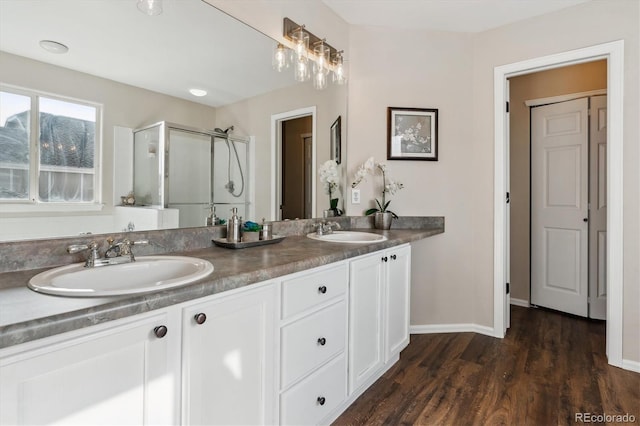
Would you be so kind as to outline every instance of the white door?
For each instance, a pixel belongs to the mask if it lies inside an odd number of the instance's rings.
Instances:
[[[159,313],[131,323],[100,332],[90,331],[73,339],[64,334],[48,339],[57,342],[8,358],[0,359],[0,425],[24,425],[45,424],[76,425],[175,424],[177,419],[175,395],[178,386],[176,376],[179,368],[178,355],[174,350],[180,345],[180,333],[177,325],[169,317],[167,313]],[[165,334],[159,334],[160,327],[164,327]]]
[[[587,317],[588,311],[588,187],[587,183],[588,169],[588,99],[584,98],[566,102],[533,108],[531,112],[531,162],[532,176],[531,183],[532,211],[531,234],[531,299],[533,304]]]
[[[231,425],[235,424],[244,425],[272,424],[274,419],[275,393],[274,356],[275,350],[275,285],[267,286],[235,295],[195,304],[183,310],[183,401],[182,424]]]
[[[589,246],[589,318],[606,320],[606,243],[607,229],[606,225],[607,211],[606,201],[607,197],[606,164],[607,101],[607,96],[595,96],[590,98],[590,177]]]
[[[409,344],[410,289],[411,253],[410,246],[405,246],[401,248],[395,248],[386,252],[384,256],[388,259],[385,263],[386,267],[385,304],[385,362],[387,362],[393,357],[398,354]]]
[[[350,263],[349,326],[349,393],[351,394],[362,385],[375,373],[381,368],[384,362],[383,345],[382,299],[383,295],[383,259],[384,255],[380,252],[354,260]]]

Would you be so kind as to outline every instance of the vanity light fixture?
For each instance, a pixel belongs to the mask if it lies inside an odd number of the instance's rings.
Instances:
[[[137,0],[137,8],[142,12],[150,16],[156,16],[162,13],[163,9],[162,8],[162,0]]]
[[[188,90],[194,96],[198,97],[202,97],[207,95],[207,91],[202,89],[198,89],[194,88]]]
[[[69,50],[68,46],[58,42],[50,40],[42,40],[38,43],[43,49],[51,53],[60,54],[66,54]]]
[[[283,37],[290,42],[290,53],[294,71],[294,78],[298,81],[306,81],[311,77],[310,63],[313,63],[313,84],[316,89],[321,90],[327,86],[329,73],[333,73],[333,82],[337,84],[343,84],[347,81],[344,65],[343,49],[339,51],[326,43],[326,39],[321,39],[306,29],[304,25],[299,25],[288,18],[284,18],[283,25]],[[273,57],[273,67],[280,72],[289,66],[286,53],[288,49],[284,43],[278,43],[275,49]]]

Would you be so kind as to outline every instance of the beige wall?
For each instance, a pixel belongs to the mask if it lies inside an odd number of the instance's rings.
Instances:
[[[512,298],[529,301],[530,277],[530,123],[529,107],[523,102],[530,100],[607,88],[607,60],[601,60],[510,78],[510,188],[511,210],[511,259],[510,278]]]

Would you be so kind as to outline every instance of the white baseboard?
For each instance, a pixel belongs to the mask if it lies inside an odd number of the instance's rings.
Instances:
[[[635,372],[640,373],[640,362],[636,361],[629,360],[623,359],[622,362],[622,366],[621,366],[623,369]]]
[[[414,325],[410,326],[410,334],[423,334],[446,333],[474,332],[475,333],[486,335],[494,337],[494,331],[492,327],[483,326],[475,324],[437,324],[433,325]]]
[[[529,302],[529,301],[521,299],[511,298],[510,299],[510,304],[513,305],[529,308],[531,306]]]

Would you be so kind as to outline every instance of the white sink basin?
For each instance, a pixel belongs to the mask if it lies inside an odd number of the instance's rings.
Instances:
[[[82,263],[73,264],[52,269],[41,273],[33,277],[28,284],[29,288],[37,292],[55,295],[75,297],[98,297],[135,294],[167,289],[196,281],[209,275],[214,269],[213,265],[208,261],[197,258],[178,256],[141,256],[136,258],[135,262],[122,264],[88,268]]]
[[[378,234],[366,232],[352,231],[334,231],[330,234],[327,234],[320,236],[314,233],[307,234],[307,237],[312,239],[329,242],[348,243],[353,243],[357,244],[381,242],[387,240],[386,236]]]

